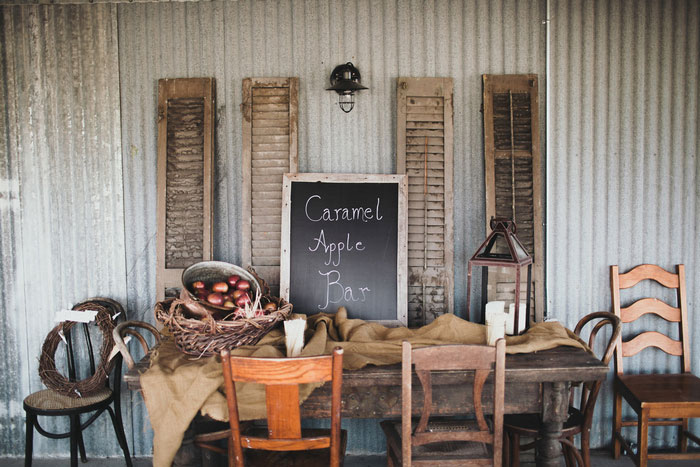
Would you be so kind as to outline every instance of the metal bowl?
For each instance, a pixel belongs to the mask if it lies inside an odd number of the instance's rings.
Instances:
[[[248,271],[241,267],[233,264],[219,261],[205,261],[191,265],[183,271],[181,280],[183,287],[190,299],[215,312],[230,312],[231,310],[224,307],[215,305],[198,299],[191,288],[191,284],[196,281],[202,281],[208,284],[221,281],[226,282],[227,278],[232,275],[237,275],[250,282],[252,291],[259,297],[261,293],[261,289],[259,284],[255,277]]]

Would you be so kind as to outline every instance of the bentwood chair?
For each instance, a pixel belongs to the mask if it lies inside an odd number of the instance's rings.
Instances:
[[[387,465],[391,467],[405,466],[480,465],[501,466],[502,454],[502,427],[504,407],[505,357],[505,339],[499,339],[495,346],[469,345],[442,345],[413,349],[408,341],[402,343],[402,416],[400,421],[388,420],[381,422],[387,443]],[[439,410],[432,398],[431,372],[440,370],[473,370],[472,397],[464,399],[471,402],[471,406],[465,406],[465,415],[473,412],[474,418],[459,417],[439,418],[432,415],[433,410]],[[423,388],[423,409],[419,420],[413,419],[412,366]],[[493,401],[493,413],[488,421],[484,414],[484,401]],[[483,398],[485,383],[492,373],[492,393]]]
[[[578,408],[574,404],[576,389],[572,387],[567,421],[565,422],[559,439],[565,456],[567,466],[573,465],[574,458],[580,467],[591,467],[590,448],[590,434],[596,401],[603,382],[603,380],[583,384],[580,389],[580,397]],[[514,414],[505,416],[504,426],[505,436],[505,460],[504,465],[516,467],[520,465],[520,451],[534,448],[541,427],[540,414]],[[590,349],[594,350],[598,348],[597,344],[599,334],[606,337],[602,347],[603,351],[601,360],[606,366],[611,361],[617,340],[621,331],[621,322],[617,316],[608,312],[596,312],[585,316],[577,324],[573,332],[581,338],[584,328],[588,329],[589,336],[587,342]],[[581,434],[581,453],[574,444],[574,436]],[[523,445],[519,444],[521,436],[533,439],[533,441]]]
[[[700,453],[687,453],[688,438],[700,445],[700,438],[688,431],[688,419],[700,417],[700,379],[691,373],[690,360],[690,343],[688,337],[688,316],[684,264],[677,265],[675,274],[655,265],[642,264],[621,275],[617,265],[611,266],[611,283],[613,311],[622,321],[625,327],[632,328],[635,335],[627,340],[619,336],[615,353],[613,452],[615,459],[619,458],[621,445],[637,466],[646,467],[648,459],[700,459]],[[671,356],[680,358],[680,373],[629,374],[624,371],[623,360],[635,356],[649,347],[654,347]],[[623,307],[620,292],[633,287],[644,280],[652,280],[673,292],[676,299],[675,307],[656,298],[643,298]],[[648,453],[649,426],[679,426],[678,453]],[[637,454],[633,451],[630,444],[622,435],[622,427],[637,426]],[[622,419],[622,402],[623,398],[637,415],[636,419]],[[677,340],[665,333],[662,319],[669,323],[677,323]],[[644,326],[644,332],[640,332],[638,323],[633,324],[638,318]]]
[[[317,467],[323,466],[339,467],[343,463],[348,433],[341,429],[342,349],[337,347],[330,355],[311,357],[281,358],[263,358],[231,356],[228,350],[221,353],[230,424],[230,429],[197,435],[194,441],[196,445],[228,456],[228,467],[260,466]],[[331,381],[331,429],[302,428],[299,401],[299,384]],[[235,386],[235,382],[260,383],[266,387],[267,427],[262,427],[252,424],[244,427],[240,421]],[[227,450],[215,444],[218,440],[227,440]]]
[[[148,323],[140,321],[125,321],[118,324],[113,331],[113,336],[115,344],[128,368],[131,369],[135,366],[135,361],[129,350],[128,342],[131,337],[135,338],[139,343],[144,354],[148,353],[150,347],[148,341],[139,329],[151,335],[154,342],[153,346],[157,346],[161,341],[161,336],[158,330],[153,326]]]
[[[123,452],[127,466],[132,467],[121,415],[120,396],[121,355],[116,355],[112,374],[107,376],[106,385],[90,393],[82,394],[78,397],[72,397],[52,389],[46,389],[35,392],[26,397],[23,404],[26,415],[25,466],[30,467],[32,463],[34,428],[43,436],[53,439],[70,439],[70,462],[72,467],[77,467],[78,451],[82,462],[87,462],[82,432],[96,420],[105,411],[109,413],[118,442]],[[90,329],[96,327],[94,322],[63,327],[66,346],[68,381],[73,382],[81,381],[78,376],[83,368],[89,372],[88,379],[97,372],[106,371],[102,364],[96,366]],[[99,297],[86,300],[75,305],[72,310],[107,310],[112,319],[125,318],[124,309],[119,303],[111,299]],[[62,433],[51,432],[42,427],[38,417],[67,417],[69,421],[69,431]],[[91,413],[87,420],[81,421],[81,415]],[[83,331],[82,339],[77,331],[81,326]],[[80,345],[75,344],[80,340]]]

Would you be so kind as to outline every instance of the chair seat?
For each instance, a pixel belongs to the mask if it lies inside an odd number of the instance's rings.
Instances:
[[[50,389],[41,390],[31,394],[24,399],[24,404],[26,408],[48,412],[53,411],[67,411],[78,409],[87,409],[91,406],[103,403],[111,397],[112,391],[106,387],[83,397],[73,398],[59,393]]]
[[[412,446],[412,463],[426,462],[426,465],[440,465],[444,461],[493,457],[491,446],[484,443],[465,441],[443,441],[417,446]],[[443,420],[429,423],[427,428],[429,432],[466,431],[479,431],[478,425],[473,420],[461,420],[451,421]],[[387,420],[380,423],[389,444],[397,445],[396,454],[401,457],[401,420]],[[436,459],[436,455],[439,455],[440,463]],[[414,420],[412,430],[417,424]]]
[[[631,375],[615,375],[615,387],[622,393],[633,408],[638,411],[643,407],[650,409],[650,418],[670,418],[676,416],[669,412],[680,405],[683,409],[683,417],[700,417],[700,378],[690,373],[683,373],[679,374],[653,374]]]
[[[327,467],[330,463],[330,449],[325,449],[294,451],[270,451],[250,449],[245,449],[244,454],[246,467],[263,467],[274,466],[297,467]],[[329,436],[331,430],[319,429],[302,429],[302,437],[325,436]],[[342,465],[346,449],[347,441],[347,430],[341,430],[340,461]],[[268,435],[265,430],[256,429],[246,433],[252,436],[258,436],[262,437]]]
[[[539,414],[513,414],[504,416],[504,430],[512,431],[524,436],[536,437],[540,431],[541,422]],[[576,408],[570,406],[567,419],[563,426],[562,433],[562,437],[568,437],[579,433],[583,424],[583,414]]]
[[[271,451],[252,449],[243,449],[245,467],[261,467],[274,466],[297,467],[327,467],[330,463],[330,449],[325,449],[294,451]],[[208,443],[229,438],[230,434],[230,429],[196,435],[195,444],[204,442]],[[268,434],[266,427],[253,427],[242,431],[242,438],[249,437],[267,438]],[[323,429],[303,428],[302,437],[330,436],[330,429]],[[341,465],[345,454],[347,442],[347,430],[341,430],[341,440],[340,453]]]

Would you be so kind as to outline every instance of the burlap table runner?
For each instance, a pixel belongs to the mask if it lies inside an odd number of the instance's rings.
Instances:
[[[152,355],[150,368],[141,375],[140,380],[146,405],[154,432],[154,448],[153,465],[157,467],[170,466],[190,423],[198,412],[218,420],[229,420],[225,396],[220,390],[222,383],[222,370],[219,356],[197,359],[181,353],[170,339],[165,341]],[[341,308],[335,315],[319,314],[308,317],[303,356],[329,354],[335,346],[344,348],[343,365],[344,369],[359,369],[369,364],[384,365],[399,363],[401,359],[401,342],[407,340],[415,345],[462,344],[486,344],[486,326],[466,321],[450,314],[442,315],[432,323],[418,329],[388,328],[379,324],[348,318],[345,308]],[[586,348],[575,335],[556,322],[537,323],[521,336],[507,337],[506,353],[513,354],[551,349],[561,345]],[[265,393],[258,384],[236,384],[240,417],[245,420],[265,418]],[[256,346],[244,346],[231,351],[235,355],[266,357],[285,357],[284,333],[281,326],[268,333]],[[304,401],[316,386],[308,385],[300,389],[300,399]]]

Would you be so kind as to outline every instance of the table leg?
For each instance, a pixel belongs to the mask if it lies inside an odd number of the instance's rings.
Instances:
[[[561,462],[561,447],[559,441],[561,435],[563,424],[566,420],[568,416],[569,393],[570,383],[566,382],[556,382],[554,383],[543,383],[543,391],[542,422],[540,435],[536,444],[536,465],[540,467],[544,466],[549,467],[559,466]]]

